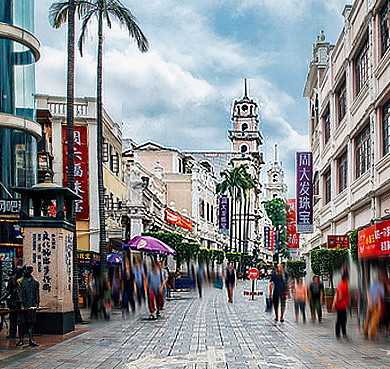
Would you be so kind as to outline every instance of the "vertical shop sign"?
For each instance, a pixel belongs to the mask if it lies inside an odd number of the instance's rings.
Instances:
[[[296,202],[296,229],[297,233],[313,233],[313,195],[312,172],[312,152],[298,152],[296,155]]]
[[[225,235],[229,234],[229,198],[225,196],[219,198],[219,233],[221,234],[225,234]]]
[[[274,239],[275,232],[272,228],[270,231],[270,244],[269,251],[273,252],[274,250],[274,244],[275,240]]]
[[[264,248],[267,252],[270,248],[270,227],[264,227]]]
[[[296,200],[294,199],[287,199],[287,205],[286,209],[287,213],[286,219],[287,231],[287,247],[290,248],[298,248],[299,246],[299,234],[297,234],[296,229]]]
[[[74,125],[74,183],[75,187],[74,189],[75,193],[83,198],[81,199],[75,200],[75,211],[77,220],[89,220],[89,194],[88,149],[88,143],[87,126],[81,125]],[[68,155],[67,150],[67,134],[66,125],[62,125],[63,149],[63,182],[64,186],[67,186],[67,159]]]

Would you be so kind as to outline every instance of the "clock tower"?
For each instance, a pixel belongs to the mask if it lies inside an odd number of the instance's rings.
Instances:
[[[286,199],[287,191],[287,186],[284,181],[284,172],[280,161],[278,161],[277,154],[277,144],[275,144],[274,149],[274,161],[270,165],[267,171],[267,182],[264,187],[265,187],[265,196],[266,200],[271,200],[278,197]]]
[[[259,123],[260,123],[257,111],[258,106],[256,102],[248,97],[247,88],[247,81],[245,78],[244,87],[244,96],[238,101],[234,101],[232,119],[233,125],[232,130],[229,130],[229,138],[232,144],[232,149],[234,157],[234,161],[244,162],[257,166],[256,174],[259,174],[261,165],[264,164],[260,147],[263,142],[263,138],[259,130]]]

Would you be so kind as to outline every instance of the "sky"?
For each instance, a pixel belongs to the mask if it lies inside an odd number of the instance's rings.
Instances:
[[[227,138],[227,130],[232,128],[231,113],[234,100],[243,97],[243,78],[248,79],[248,95],[259,104],[260,130],[265,140],[261,149],[267,162],[273,161],[273,144],[278,144],[279,158],[282,162],[290,197],[295,197],[295,152],[308,149],[308,113],[307,102],[302,95],[312,53],[312,45],[323,29],[328,41],[335,44],[343,25],[342,10],[346,4],[351,4],[353,0],[198,0],[194,1],[160,0],[149,2],[137,0],[122,0],[123,4],[131,10],[150,43],[149,52],[142,54],[125,30],[114,24],[111,29],[105,28],[103,69],[104,106],[112,118],[121,125],[124,138],[130,137],[138,143],[151,140],[165,146],[186,150],[230,150],[230,143]],[[35,34],[41,42],[41,57],[36,66],[36,92],[59,96],[66,96],[66,25],[58,30],[51,28],[48,21],[48,9],[53,0],[36,0],[35,5]],[[92,25],[86,39],[86,45],[82,59],[77,53],[75,94],[79,97],[96,95],[96,27]],[[81,26],[77,23],[77,38]]]

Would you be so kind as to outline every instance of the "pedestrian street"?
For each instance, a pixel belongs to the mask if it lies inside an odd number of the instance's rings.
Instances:
[[[357,317],[349,318],[348,331],[351,341],[346,343],[336,341],[334,337],[334,314],[324,313],[324,324],[294,324],[293,305],[289,301],[284,323],[273,323],[273,314],[264,312],[264,296],[256,296],[254,301],[243,295],[243,289],[250,290],[250,281],[239,282],[233,304],[228,304],[226,292],[210,288],[205,290],[203,299],[199,299],[196,293],[176,292],[167,303],[162,315],[157,321],[147,321],[148,314],[145,308],[138,309],[133,317],[123,320],[118,310],[109,322],[96,321],[86,326],[88,331],[45,350],[22,348],[21,353],[8,360],[6,368],[48,368],[128,368],[132,369],[225,368],[231,369],[252,368],[385,368],[390,367],[390,357],[389,340],[384,336],[377,342],[364,341],[355,326]]]

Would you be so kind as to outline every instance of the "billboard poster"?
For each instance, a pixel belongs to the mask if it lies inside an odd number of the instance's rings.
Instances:
[[[170,223],[174,224],[178,226],[188,230],[193,231],[193,223],[187,219],[176,213],[168,209],[165,209],[165,220]]]
[[[264,249],[268,251],[270,248],[270,227],[264,227]]]
[[[75,201],[75,211],[77,220],[89,220],[89,172],[88,168],[89,164],[88,155],[88,143],[87,126],[83,125],[74,125],[74,192],[83,198]],[[62,125],[63,159],[63,184],[65,188],[67,185],[67,160],[68,156],[67,149],[67,128],[65,124]]]
[[[328,235],[327,240],[328,238],[328,249],[339,248],[345,249],[344,248],[348,249],[349,247],[349,236],[345,235],[340,235],[342,236],[336,235]]]
[[[298,152],[296,155],[296,229],[297,233],[313,233],[313,194],[312,171],[312,152]]]
[[[287,237],[287,248],[299,248],[299,235],[296,231],[296,200],[294,199],[287,199],[286,204],[286,211],[287,215],[286,215]]]
[[[229,233],[229,198],[225,196],[219,198],[219,233],[222,234],[228,235]]]

